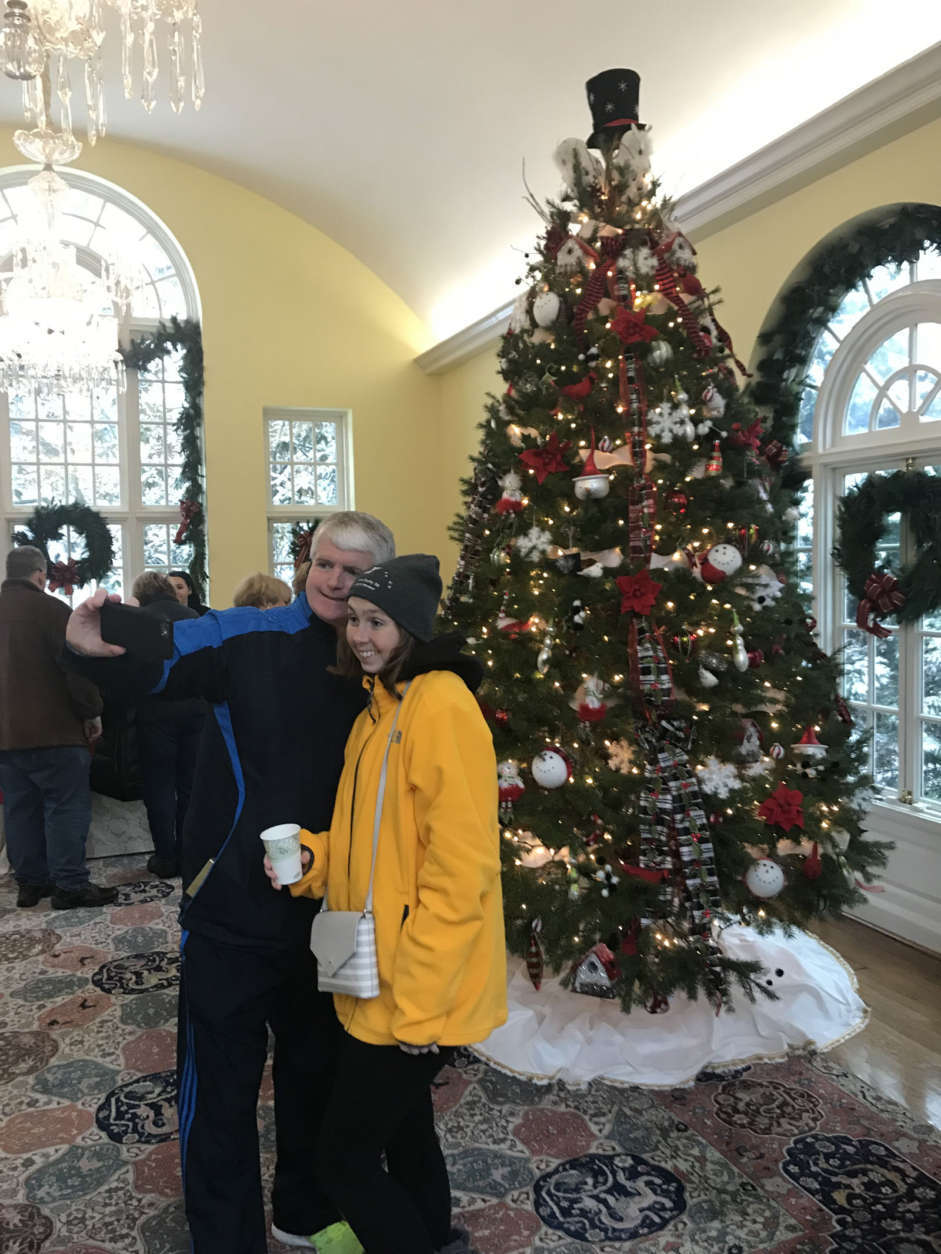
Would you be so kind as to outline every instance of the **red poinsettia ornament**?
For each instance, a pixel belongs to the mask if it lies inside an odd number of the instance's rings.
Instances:
[[[786,831],[793,827],[804,828],[804,817],[802,809],[803,795],[798,789],[790,790],[782,781],[775,790],[758,808],[758,815],[770,825],[778,826]]]
[[[657,338],[660,334],[657,329],[646,322],[646,317],[643,311],[636,312],[620,306],[611,321],[611,328],[624,344],[628,344],[649,342]]]
[[[620,576],[615,580],[621,592],[621,613],[632,611],[642,615],[649,615],[663,585],[651,579],[648,569],[644,569],[637,575]]]
[[[528,467],[534,470],[538,482],[541,486],[549,474],[569,469],[563,456],[571,446],[571,441],[560,441],[558,433],[554,431],[546,442],[538,448],[526,450],[519,455],[519,460]]]

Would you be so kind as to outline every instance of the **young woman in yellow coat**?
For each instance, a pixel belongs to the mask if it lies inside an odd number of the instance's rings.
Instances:
[[[338,666],[343,674],[362,673],[371,701],[352,727],[329,833],[302,833],[306,873],[290,892],[327,899],[331,911],[362,911],[369,887],[377,797],[385,752],[388,757],[374,872],[374,906],[380,994],[368,1000],[335,993],[336,1012],[344,1032],[337,1074],[321,1133],[319,1177],[369,1254],[455,1254],[468,1248],[466,1233],[451,1227],[448,1174],[434,1128],[430,1084],[457,1047],[482,1040],[506,1018],[505,946],[501,891],[495,755],[491,737],[473,694],[482,674],[477,660],[459,653],[460,637],[431,638],[441,587],[437,558],[420,554],[397,558],[361,574],[350,589],[346,640],[341,642]]]

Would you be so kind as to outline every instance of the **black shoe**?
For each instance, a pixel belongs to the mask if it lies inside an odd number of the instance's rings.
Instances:
[[[51,884],[47,883],[42,885],[22,884],[18,886],[16,907],[25,908],[35,907],[42,898],[50,896],[54,890]]]
[[[96,907],[112,903],[116,900],[118,890],[114,887],[104,887],[89,883],[79,889],[70,891],[55,887],[52,893],[51,905],[53,909],[62,910],[85,907]]]
[[[163,880],[178,878],[181,874],[180,869],[176,862],[161,857],[154,853],[148,859],[146,865],[148,871]]]

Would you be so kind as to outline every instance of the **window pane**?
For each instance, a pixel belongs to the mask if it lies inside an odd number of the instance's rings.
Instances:
[[[808,442],[812,440],[813,436],[814,416],[818,393],[816,387],[808,386],[802,392],[799,411],[798,430],[799,439]]]
[[[120,475],[117,467],[95,466],[95,499],[96,507],[120,504],[121,497],[120,488]]]
[[[150,423],[142,423],[140,430],[140,453],[142,462],[163,462],[165,458],[165,452],[164,429],[162,424]]]
[[[927,636],[922,641],[922,712],[927,715],[941,717],[941,637]]]
[[[166,470],[162,467],[147,465],[142,467],[141,478],[141,499],[143,505],[164,505],[168,504]]]
[[[894,707],[898,706],[899,642],[898,634],[894,632],[885,639],[876,639],[874,643],[874,670],[875,692],[874,699],[876,704]]]
[[[878,266],[868,278],[867,285],[874,302],[880,300],[892,291],[908,285],[909,281],[909,273],[907,265],[897,266]]]
[[[934,399],[934,393],[939,383],[940,374],[930,369],[922,368],[917,371],[915,377],[915,403],[916,409],[921,410],[926,403]]]
[[[68,421],[66,429],[66,449],[69,462],[81,462],[90,464],[92,460],[92,427],[90,422],[78,422]]]
[[[883,401],[878,413],[876,423],[877,429],[882,430],[900,426],[900,413],[894,406],[887,401]]]
[[[35,461],[37,457],[37,432],[35,422],[14,421],[10,423],[11,456],[13,461]]]
[[[271,492],[271,500],[273,504],[290,504],[292,500],[292,478],[290,465],[272,463],[270,472]]]
[[[848,293],[842,302],[834,316],[830,320],[829,325],[835,335],[842,340],[865,313],[869,311],[870,306],[867,296],[862,288],[857,288]]]
[[[295,461],[314,461],[314,428],[312,422],[292,422],[293,444],[293,456]]]
[[[45,421],[38,424],[39,446],[39,460],[43,463],[56,463],[63,462],[65,454],[64,445],[64,423],[60,421],[56,422]]]
[[[925,722],[922,727],[922,795],[926,800],[941,801],[941,723]]]
[[[858,378],[849,402],[843,424],[843,433],[847,435],[859,434],[868,432],[869,428],[871,408],[876,395],[877,389],[869,377],[864,372]]]
[[[68,498],[84,504],[91,504],[95,500],[93,467],[89,465],[69,466],[67,474],[68,482]]]
[[[269,456],[272,462],[286,462],[290,456],[290,424],[285,421],[268,421]]]
[[[337,462],[337,455],[336,425],[332,423],[318,423],[316,431],[316,454],[318,462]]]
[[[870,635],[854,628],[844,631],[845,648],[842,655],[844,671],[843,684],[844,695],[848,701],[866,702],[870,701],[870,678],[869,645]]]
[[[94,430],[94,450],[96,463],[117,463],[119,459],[119,450],[118,427],[113,423],[96,423]]]
[[[294,463],[294,500],[299,503],[314,503],[316,499],[315,474],[313,465],[307,465],[303,463]]]
[[[870,357],[868,364],[873,375],[884,382],[896,371],[908,364],[910,359],[910,331],[904,328],[885,340]]]
[[[38,473],[35,467],[30,465],[14,464],[12,468],[12,497],[14,505],[34,505],[38,503]]]
[[[335,466],[317,466],[317,497],[321,504],[334,505],[338,503],[338,490],[337,471]]]
[[[918,362],[936,367],[941,366],[941,323],[936,322],[920,323],[915,329],[916,341],[914,356]]]
[[[889,791],[898,791],[898,719],[896,715],[876,712],[874,722],[874,777],[877,785]]]

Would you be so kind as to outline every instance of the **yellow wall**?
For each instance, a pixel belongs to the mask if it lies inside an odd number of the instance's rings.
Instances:
[[[362,263],[315,228],[248,189],[186,163],[107,138],[93,150],[86,145],[77,167],[117,184],[143,201],[173,232],[193,266],[202,302],[206,376],[206,460],[212,601],[225,606],[237,582],[252,569],[267,569],[266,484],[262,414],[265,405],[350,408],[353,413],[356,506],[383,517],[395,529],[400,550],[443,550],[446,515],[435,438],[440,380],[429,378],[414,364],[414,356],[428,346],[426,329],[410,309]],[[18,161],[7,130],[0,135],[11,164]]]
[[[705,238],[695,237],[700,275],[706,287],[719,285],[723,293],[718,315],[733,339],[738,356],[747,362],[753,355],[756,338],[774,302],[803,258],[832,230],[872,208],[901,201],[916,201],[941,204],[941,121],[936,121],[881,147]],[[497,375],[496,345],[448,372],[443,378],[442,421],[447,434],[443,480],[456,491],[457,478],[466,472],[466,458],[479,440],[474,426],[481,418],[485,393],[489,390],[503,391]]]

